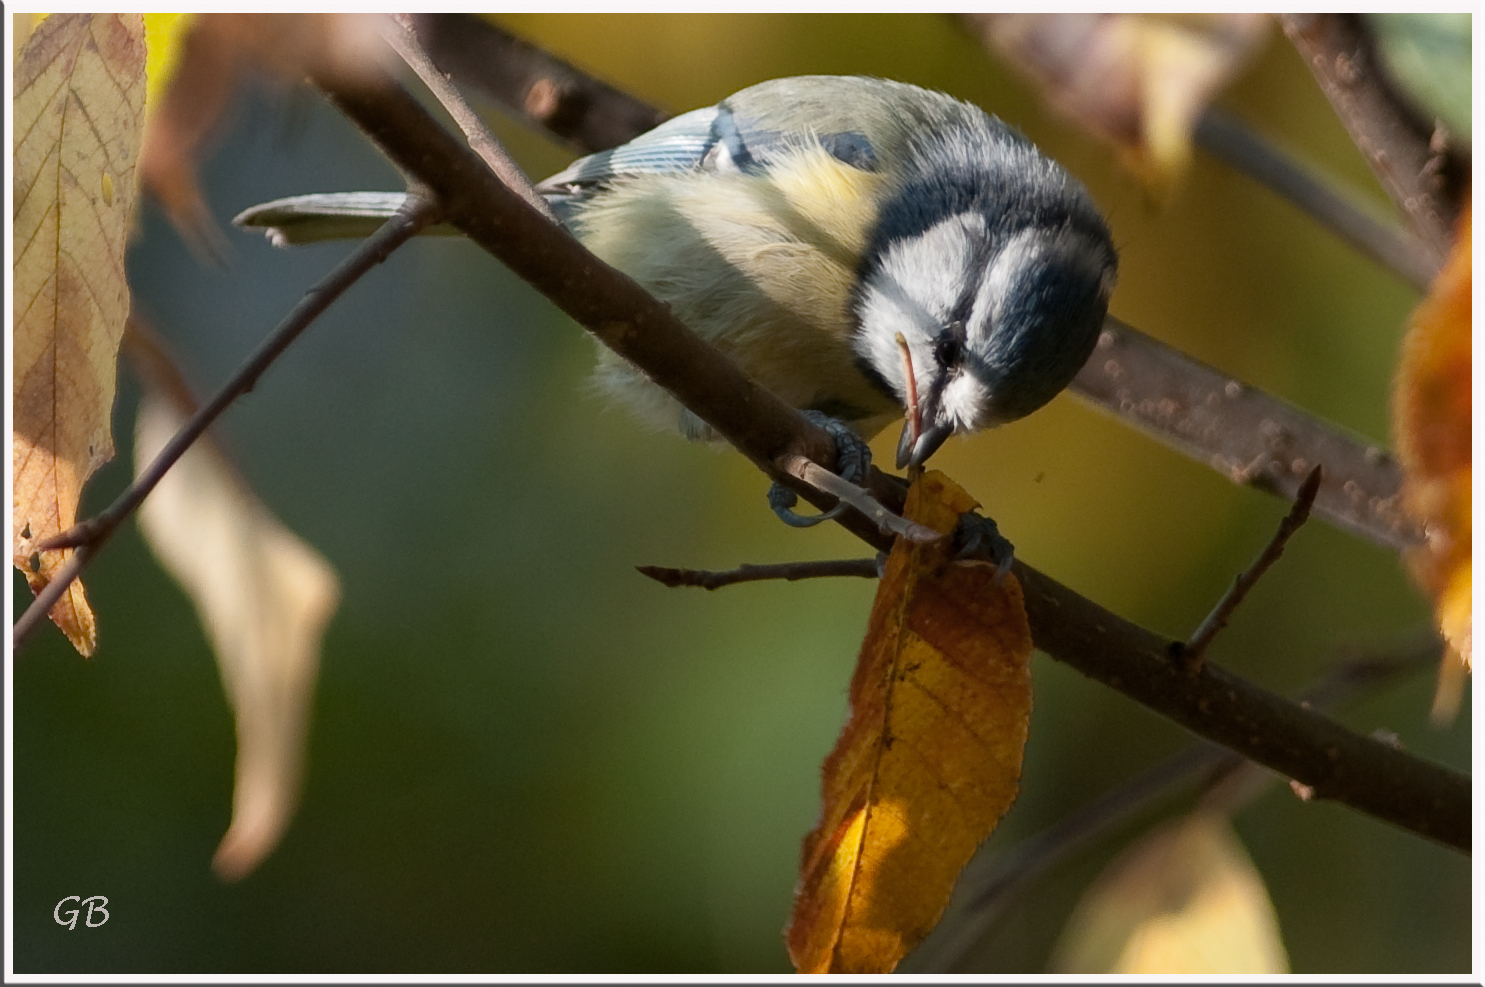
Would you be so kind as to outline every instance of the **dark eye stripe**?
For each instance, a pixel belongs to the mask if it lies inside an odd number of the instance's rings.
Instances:
[[[948,368],[958,364],[963,354],[965,342],[963,323],[956,320],[944,328],[935,339],[933,346],[935,360],[940,367]]]

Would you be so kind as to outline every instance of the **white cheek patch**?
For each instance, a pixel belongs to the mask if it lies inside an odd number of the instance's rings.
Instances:
[[[909,344],[920,396],[926,390],[936,371],[932,342],[947,323],[960,297],[979,274],[979,247],[989,237],[984,217],[976,214],[963,214],[947,218],[917,237],[890,245],[864,290],[860,310],[863,338],[857,346],[896,391],[900,400],[905,398],[900,350],[894,339],[899,332]]]
[[[973,374],[961,372],[952,379],[944,389],[941,400],[941,416],[954,424],[955,431],[960,433],[982,430],[1000,424],[990,413],[990,393],[983,381]]]

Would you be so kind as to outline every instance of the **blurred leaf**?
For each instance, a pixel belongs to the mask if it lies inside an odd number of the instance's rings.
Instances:
[[[1403,345],[1393,396],[1393,427],[1397,456],[1405,472],[1404,507],[1425,525],[1426,543],[1408,555],[1413,575],[1435,600],[1440,629],[1451,651],[1444,660],[1435,707],[1435,718],[1449,719],[1457,709],[1465,673],[1470,667],[1472,646],[1471,600],[1472,382],[1472,289],[1471,208],[1466,202],[1453,251],[1426,298],[1415,308]]]
[[[184,41],[197,15],[186,13],[144,13],[144,18],[147,53],[146,69],[147,83],[146,114],[147,123],[161,105],[162,98],[174,78],[185,49]]]
[[[801,972],[888,972],[935,926],[964,865],[1015,798],[1031,705],[1029,662],[1032,646],[1018,582],[1010,574],[998,585],[990,566],[949,564],[950,538],[914,547],[900,541],[887,561],[850,691],[851,717],[823,768],[822,819],[804,843],[801,879],[787,936],[791,959]],[[909,492],[906,515],[939,531],[951,532],[960,514],[978,505],[941,473],[927,473]]]
[[[141,161],[143,180],[187,243],[205,256],[220,257],[226,240],[212,217],[197,180],[197,164],[223,120],[236,90],[253,66],[267,70],[271,76],[296,84],[310,71],[324,68],[352,76],[364,70],[378,52],[381,19],[378,15],[350,14],[205,13],[196,15],[149,15],[152,45],[150,91],[152,103]],[[158,38],[159,60],[154,56]]]
[[[178,460],[139,509],[139,522],[146,541],[162,564],[190,595],[216,655],[224,685],[236,716],[238,746],[232,822],[212,861],[219,875],[232,881],[250,872],[276,846],[297,804],[311,695],[316,677],[322,633],[339,600],[338,579],[328,564],[269,513],[208,436],[203,436]],[[127,346],[146,388],[136,423],[136,473],[148,465],[193,411],[175,370],[146,338],[131,331]]]
[[[1225,817],[1199,811],[1186,818],[1158,827],[1125,851],[1087,888],[1054,952],[1052,971],[1080,975],[1099,973],[1140,974],[1283,974],[1290,971],[1274,910],[1262,881]]]
[[[1244,13],[1169,15],[1080,13],[1076,14],[985,14],[970,18],[985,40],[1036,84],[1050,103],[1116,148],[1125,164],[1157,192],[1164,192],[1188,168],[1192,130],[1203,109],[1243,67],[1268,35],[1267,15]]]
[[[1467,143],[1471,138],[1472,57],[1472,15],[1467,12],[1449,13],[1371,13],[1362,15],[1373,34],[1382,64],[1389,77],[1430,126],[1436,120],[1442,120],[1452,133]]]
[[[35,553],[35,543],[73,526],[83,483],[115,452],[110,428],[118,348],[131,303],[124,271],[124,252],[133,216],[145,86],[145,48],[139,15],[56,14],[43,21],[30,36],[15,65],[14,252],[13,560],[36,593],[49,582],[71,551]],[[81,654],[90,655],[96,646],[96,624],[81,583],[75,581],[50,615]]]

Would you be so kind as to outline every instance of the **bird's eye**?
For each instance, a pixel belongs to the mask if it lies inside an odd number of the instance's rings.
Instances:
[[[963,338],[963,329],[961,323],[952,323],[939,333],[934,342],[934,357],[939,366],[948,367],[956,365],[961,357],[964,343]]]

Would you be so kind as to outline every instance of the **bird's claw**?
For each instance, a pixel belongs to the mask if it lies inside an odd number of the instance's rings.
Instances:
[[[994,520],[971,511],[961,515],[954,532],[954,559],[959,560],[981,560],[993,563],[997,569],[995,579],[998,583],[1010,569],[1014,561],[1014,546],[1000,533]]]
[[[802,415],[831,434],[836,444],[837,475],[848,481],[859,485],[866,479],[871,463],[870,447],[846,424],[819,411],[803,410]],[[844,502],[838,503],[828,511],[817,515],[801,515],[791,510],[799,501],[794,491],[775,482],[768,491],[768,502],[775,514],[785,523],[794,527],[810,527],[838,516],[848,507]]]

